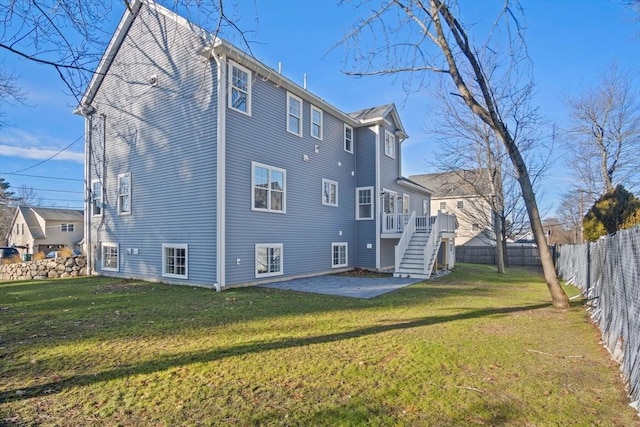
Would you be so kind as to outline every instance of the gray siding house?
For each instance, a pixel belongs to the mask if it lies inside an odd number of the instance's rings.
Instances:
[[[401,144],[406,135],[395,106],[391,104],[347,114],[242,51],[153,2],[135,1],[122,19],[76,112],[85,116],[87,201],[85,243],[90,266],[96,274],[220,288],[323,274],[359,267],[427,277],[433,264],[425,241],[420,248],[424,260],[414,271],[400,268],[409,249],[398,252],[397,245],[404,240],[407,248],[414,235],[431,236],[432,245],[447,244],[454,236],[450,218],[429,218],[430,190],[401,177]]]

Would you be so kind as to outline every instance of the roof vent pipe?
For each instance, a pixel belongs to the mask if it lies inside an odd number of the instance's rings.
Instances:
[[[282,63],[280,62],[278,62],[278,73],[281,74],[282,74]]]
[[[305,72],[303,75],[303,87],[306,91],[307,89],[307,75]]]

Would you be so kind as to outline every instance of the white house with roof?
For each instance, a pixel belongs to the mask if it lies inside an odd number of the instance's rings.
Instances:
[[[439,212],[445,212],[455,215],[458,222],[456,233],[456,246],[488,246],[495,245],[495,236],[491,226],[494,220],[493,212],[489,203],[493,194],[486,169],[458,170],[436,173],[415,175],[408,177],[413,181],[429,187],[432,191],[430,214],[435,215]]]
[[[29,207],[17,207],[11,223],[10,233],[7,237],[7,244],[18,248],[22,256],[42,253],[46,254],[67,247],[73,250],[82,250],[81,245],[84,234],[84,214],[82,210],[51,208]]]
[[[401,146],[407,135],[395,105],[388,104],[347,114],[230,44],[152,1],[134,1],[123,17],[76,112],[86,117],[86,153],[87,209],[85,235],[89,265],[96,274],[223,288],[330,273],[356,267],[392,271],[399,276],[430,277],[438,247],[453,248],[455,217],[443,214],[430,216],[430,189],[401,176]]]

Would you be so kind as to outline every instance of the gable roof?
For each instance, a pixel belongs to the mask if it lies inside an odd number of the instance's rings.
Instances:
[[[476,169],[474,170],[461,170],[446,172],[429,174],[413,175],[408,178],[424,186],[433,190],[432,196],[435,198],[442,197],[464,197],[486,195],[492,194],[487,169]]]
[[[388,115],[391,115],[397,128],[396,132],[400,132],[400,136],[404,139],[408,138],[399,116],[395,104],[392,103],[365,109],[350,113],[348,115],[362,125],[366,125],[380,123],[384,121]]]
[[[396,132],[401,132],[400,136],[404,139],[408,137],[402,124],[395,105],[391,104],[371,108],[348,114],[344,112],[285,77],[281,74],[235,46],[191,22],[152,0],[132,0],[124,14],[87,88],[79,106],[75,109],[74,113],[84,115],[93,113],[94,109],[92,103],[118,52],[124,42],[131,27],[143,6],[151,7],[155,11],[169,17],[172,21],[189,29],[204,40],[208,47],[197,53],[208,59],[212,59],[214,54],[222,54],[260,74],[263,80],[269,80],[312,103],[318,107],[339,117],[350,125],[356,127],[384,121],[385,117],[391,114],[397,128]]]

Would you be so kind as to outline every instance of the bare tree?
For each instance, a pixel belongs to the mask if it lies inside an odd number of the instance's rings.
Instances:
[[[545,278],[554,306],[560,308],[569,308],[569,300],[559,283],[547,245],[532,181],[522,150],[522,145],[534,143],[521,132],[523,124],[516,117],[527,117],[533,87],[529,73],[529,64],[520,24],[516,17],[519,12],[518,5],[507,0],[499,14],[499,20],[489,28],[489,36],[484,44],[476,45],[463,23],[458,20],[457,4],[452,0],[389,0],[366,19],[357,23],[353,30],[342,43],[356,48],[353,56],[357,65],[363,69],[350,72],[355,75],[382,75],[406,72],[412,78],[418,79],[427,72],[440,73],[451,78],[453,96],[461,99],[469,112],[487,125],[502,144],[511,161],[523,196],[534,237],[539,248]],[[507,62],[502,68],[497,61],[485,61],[487,55],[502,58]],[[521,111],[511,115],[505,105],[514,105]],[[373,42],[373,47],[367,51],[365,32]],[[498,91],[502,87],[509,87],[509,92]],[[510,98],[512,102],[504,103]]]
[[[107,18],[113,9],[132,10],[134,4],[142,0],[56,0],[22,1],[8,0],[0,3],[0,51],[34,62],[55,71],[75,100],[75,106],[79,102],[115,29],[116,23]],[[191,21],[216,34],[221,33],[231,37],[239,38],[244,48],[250,50],[249,42],[236,23],[240,21],[240,16],[227,15],[222,3],[235,4],[237,0],[207,0],[201,1],[177,0],[165,2],[169,8],[186,13]],[[0,70],[0,102],[4,102],[2,89],[18,89],[14,79],[3,79],[2,75],[11,75],[6,71]],[[2,86],[8,82],[12,87]],[[12,93],[8,90],[4,95]]]
[[[32,187],[24,185],[18,187],[14,197],[15,199],[15,203],[17,206],[28,207],[37,207],[42,205],[42,199],[37,191]]]
[[[599,81],[594,87],[568,99],[566,103],[572,117],[573,125],[565,140],[569,151],[567,166],[579,180],[578,187],[597,195],[612,191],[619,183],[631,188],[637,187],[640,176],[640,158],[637,154],[640,149],[640,104],[638,95],[632,84],[633,79],[629,73],[620,72],[614,63],[601,76]]]
[[[506,243],[509,236],[518,235],[530,228],[525,207],[512,165],[503,145],[496,137],[492,129],[476,116],[468,114],[468,109],[459,97],[450,97],[441,83],[432,95],[437,101],[437,107],[433,108],[436,118],[430,122],[429,131],[439,137],[438,151],[435,157],[434,165],[440,169],[456,174],[459,180],[471,188],[478,197],[469,200],[469,208],[457,214],[471,224],[476,224],[485,231],[483,238],[496,243],[498,272],[503,273],[506,265]],[[526,114],[513,118],[521,123],[521,129],[528,128],[533,135],[542,124],[535,110],[521,109],[519,105],[505,106],[511,114]],[[530,171],[533,165],[541,169],[533,172],[533,176],[539,176],[546,167],[548,158],[541,161],[534,162],[531,144],[522,144],[521,149],[524,154],[529,156]],[[503,95],[504,104],[515,100]],[[506,92],[510,88],[503,87],[498,89]],[[466,173],[469,169],[475,173]],[[541,140],[540,136],[536,135],[537,140]]]

